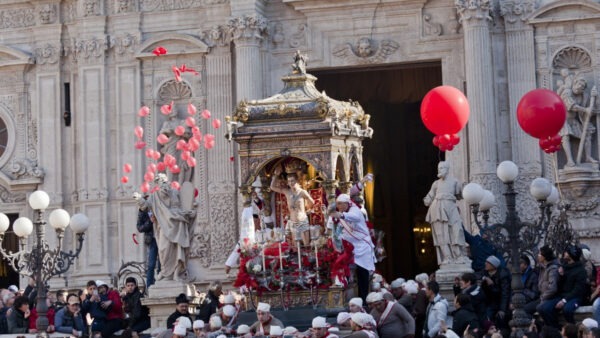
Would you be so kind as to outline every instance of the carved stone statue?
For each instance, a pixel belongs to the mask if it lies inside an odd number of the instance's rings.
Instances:
[[[591,116],[597,95],[597,91],[595,86],[591,89],[590,94],[586,93],[587,83],[583,77],[571,74],[567,69],[562,69],[561,74],[563,79],[558,81],[558,87],[557,92],[564,102],[567,109],[567,120],[563,128],[560,133],[562,137],[562,144],[567,160],[566,166],[571,167],[580,164],[582,152],[585,154],[585,162],[590,163],[599,163],[592,156],[591,151],[593,134],[597,131],[591,122]],[[572,151],[572,145],[577,144],[578,148]]]
[[[174,174],[169,171],[169,181],[176,181],[182,184],[185,182],[191,182],[193,178],[193,168],[189,167],[186,161],[181,159],[181,150],[177,150],[177,144],[179,140],[184,140],[187,142],[191,136],[191,133],[187,127],[185,129],[185,133],[180,136],[175,133],[175,129],[179,126],[185,126],[182,119],[178,119],[175,107],[172,107],[173,111],[168,118],[163,124],[159,132],[169,137],[168,142],[161,146],[160,152],[164,155],[168,154],[174,157],[180,170],[179,174]],[[191,153],[190,156],[194,156]]]
[[[430,190],[424,199],[424,204],[429,207],[425,220],[431,225],[434,245],[436,247],[438,262],[439,264],[460,263],[466,263],[468,259],[465,254],[465,250],[466,244],[463,231],[462,222],[457,206],[456,201],[461,192],[461,186],[457,180],[449,174],[450,167],[448,162],[443,161],[438,164],[438,179],[432,185]]]
[[[292,65],[293,73],[296,74],[306,74],[306,64],[308,60],[308,56],[301,54],[299,50],[295,52],[294,59],[294,64]]]
[[[357,50],[357,56],[362,57],[364,58],[369,57],[374,53],[371,39],[366,37],[363,37],[358,40],[356,48]]]
[[[157,176],[156,181],[160,188],[157,192],[153,193],[145,200],[137,193],[133,194],[142,210],[150,209],[155,217],[154,232],[158,247],[161,271],[156,280],[173,280],[185,282],[189,282],[187,271],[187,252],[190,246],[191,234],[191,226],[195,223],[196,211],[193,204],[193,188],[189,182],[182,186],[180,196],[180,191],[171,188],[166,176],[162,173]]]

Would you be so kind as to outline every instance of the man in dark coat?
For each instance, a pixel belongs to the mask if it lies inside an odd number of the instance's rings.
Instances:
[[[485,266],[485,271],[482,278],[481,287],[486,297],[486,314],[490,320],[494,321],[497,327],[501,328],[505,328],[507,323],[506,319],[508,314],[511,294],[511,274],[506,268],[502,267],[499,259],[495,256],[489,256],[486,261]]]
[[[527,313],[527,309],[535,309],[539,301],[540,294],[538,284],[539,281],[538,276],[538,272],[531,266],[531,262],[528,256],[525,255],[521,255],[520,260],[520,264],[521,280],[523,285],[523,289],[522,291],[525,298],[526,303],[524,309]]]
[[[176,311],[170,315],[167,319],[167,329],[172,329],[176,321],[179,317],[187,317],[192,323],[192,319],[188,311],[189,307],[189,300],[185,294],[181,293],[175,298],[176,304]]]
[[[486,298],[484,293],[480,286],[477,285],[477,279],[475,273],[464,273],[460,278],[459,282],[460,288],[460,294],[468,295],[470,299],[470,305],[478,317],[480,325],[487,319],[486,312]],[[457,332],[460,336],[463,332]]]
[[[198,307],[197,319],[203,320],[205,324],[208,323],[212,314],[216,313],[220,303],[219,298],[223,292],[222,291],[222,286],[220,282],[216,281],[209,284],[209,289],[204,299]]]
[[[563,254],[563,265],[559,270],[560,277],[559,280],[559,289],[558,296],[543,302],[538,306],[538,310],[546,325],[551,325],[560,328],[557,316],[557,312],[562,310],[565,320],[570,323],[575,323],[574,318],[575,311],[581,303],[589,286],[587,283],[587,274],[584,266],[581,261],[582,251],[580,248],[574,245],[570,245]]]
[[[453,318],[453,323],[452,330],[461,337],[468,326],[470,330],[475,330],[480,327],[479,323],[479,319],[473,308],[471,304],[471,297],[467,294],[461,293],[455,297],[454,303],[456,310],[452,312]]]
[[[137,280],[133,277],[128,277],[125,284],[126,288],[126,293],[123,297],[124,308],[128,316],[126,323],[126,329],[130,332],[132,336],[138,336],[138,334],[148,329],[151,325],[148,307],[142,305],[141,300],[143,296],[137,285]]]

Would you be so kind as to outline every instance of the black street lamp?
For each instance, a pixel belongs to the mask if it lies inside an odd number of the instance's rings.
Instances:
[[[518,167],[512,161],[504,161],[497,167],[497,175],[505,185],[504,193],[507,213],[503,223],[488,225],[489,210],[494,203],[493,194],[490,201],[489,193],[476,183],[468,183],[463,190],[463,197],[469,204],[476,223],[481,232],[485,232],[491,243],[509,260],[512,278],[511,283],[512,294],[511,303],[513,308],[512,319],[509,323],[512,330],[511,336],[521,338],[527,330],[531,322],[531,317],[523,310],[526,300],[523,294],[523,286],[520,269],[520,258],[521,254],[527,254],[535,259],[540,242],[545,238],[549,239],[547,235],[550,232],[562,232],[561,240],[573,239],[574,237],[566,216],[567,207],[563,205],[560,208],[560,216],[552,218],[552,206],[557,204],[559,199],[558,190],[547,180],[543,178],[537,178],[532,181],[530,188],[530,194],[538,201],[541,214],[540,220],[532,224],[521,221],[516,210],[516,192],[514,188],[514,182],[518,175]],[[478,217],[481,212],[483,220],[483,226]]]
[[[19,238],[20,246],[20,251],[14,253],[1,247],[1,243],[4,238],[4,234],[9,226],[9,218],[4,214],[0,212],[0,252],[14,270],[24,276],[33,278],[36,284],[37,296],[36,310],[38,315],[36,323],[37,337],[47,337],[46,331],[48,326],[47,309],[46,301],[48,288],[47,282],[54,276],[67,272],[81,251],[85,232],[89,226],[89,219],[83,214],[76,214],[71,217],[68,212],[62,209],[56,209],[49,214],[49,222],[56,232],[57,238],[57,245],[55,249],[50,249],[45,239],[45,227],[47,223],[43,218],[44,211],[48,208],[50,200],[46,192],[39,190],[31,194],[28,201],[35,214],[33,222],[26,217],[20,217],[13,223],[13,230]],[[61,248],[65,230],[69,225],[78,238],[76,251],[63,252]],[[35,225],[36,240],[30,250],[25,250],[26,240],[33,230]]]

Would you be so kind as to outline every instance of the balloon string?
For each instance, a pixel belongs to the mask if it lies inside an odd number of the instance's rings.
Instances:
[[[558,173],[557,156],[556,152],[554,152],[551,154],[552,158],[552,163],[554,175],[554,179],[556,183],[557,188],[561,202],[563,199],[563,197],[562,190],[561,190],[558,178]]]

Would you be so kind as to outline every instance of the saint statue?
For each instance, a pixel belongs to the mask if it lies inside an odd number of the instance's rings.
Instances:
[[[168,170],[168,177],[169,181],[177,181],[180,185],[186,182],[191,182],[193,178],[193,169],[181,157],[181,150],[177,150],[177,143],[181,140],[188,141],[191,136],[191,132],[189,129],[178,116],[176,109],[173,106],[173,111],[169,115],[167,120],[163,123],[159,132],[167,136],[169,140],[160,148],[160,152],[164,155],[168,154],[174,157],[181,172],[175,174]],[[185,132],[180,136],[175,133],[175,129],[179,126],[185,126]]]
[[[590,163],[599,163],[591,156],[592,142],[592,137],[596,129],[590,121],[595,102],[597,95],[597,91],[595,85],[591,90],[590,94],[586,93],[587,83],[583,77],[578,76],[574,77],[566,68],[561,71],[562,80],[558,82],[558,88],[557,92],[564,102],[567,109],[567,120],[560,133],[562,137],[562,145],[564,149],[567,161],[566,166],[574,166],[579,163],[582,151],[585,155],[585,162]],[[579,140],[578,147],[584,149],[572,152],[571,147],[573,139]]]
[[[281,168],[277,167],[274,171],[272,181],[270,187],[272,191],[279,193],[284,194],[287,200],[289,215],[289,219],[287,225],[288,230],[296,240],[302,239],[304,246],[310,245],[309,219],[305,208],[311,209],[315,202],[308,192],[300,187],[297,174],[293,173],[287,173],[287,187],[282,186],[279,176],[281,175]]]
[[[187,267],[187,252],[190,246],[191,236],[191,227],[195,222],[196,212],[193,202],[193,188],[189,182],[185,183],[180,190],[172,189],[165,174],[157,174],[156,181],[161,188],[144,200],[139,193],[134,193],[134,197],[138,202],[141,210],[151,209],[157,221],[154,225],[154,232],[158,247],[161,271],[156,280],[172,280],[188,282]]]
[[[467,263],[468,259],[465,253],[466,244],[463,231],[462,220],[457,207],[456,201],[461,192],[461,186],[457,180],[449,174],[450,167],[448,162],[443,161],[438,164],[438,179],[432,185],[431,189],[424,198],[424,204],[429,207],[425,220],[431,225],[434,245],[436,247],[438,263],[442,264],[455,263]]]

